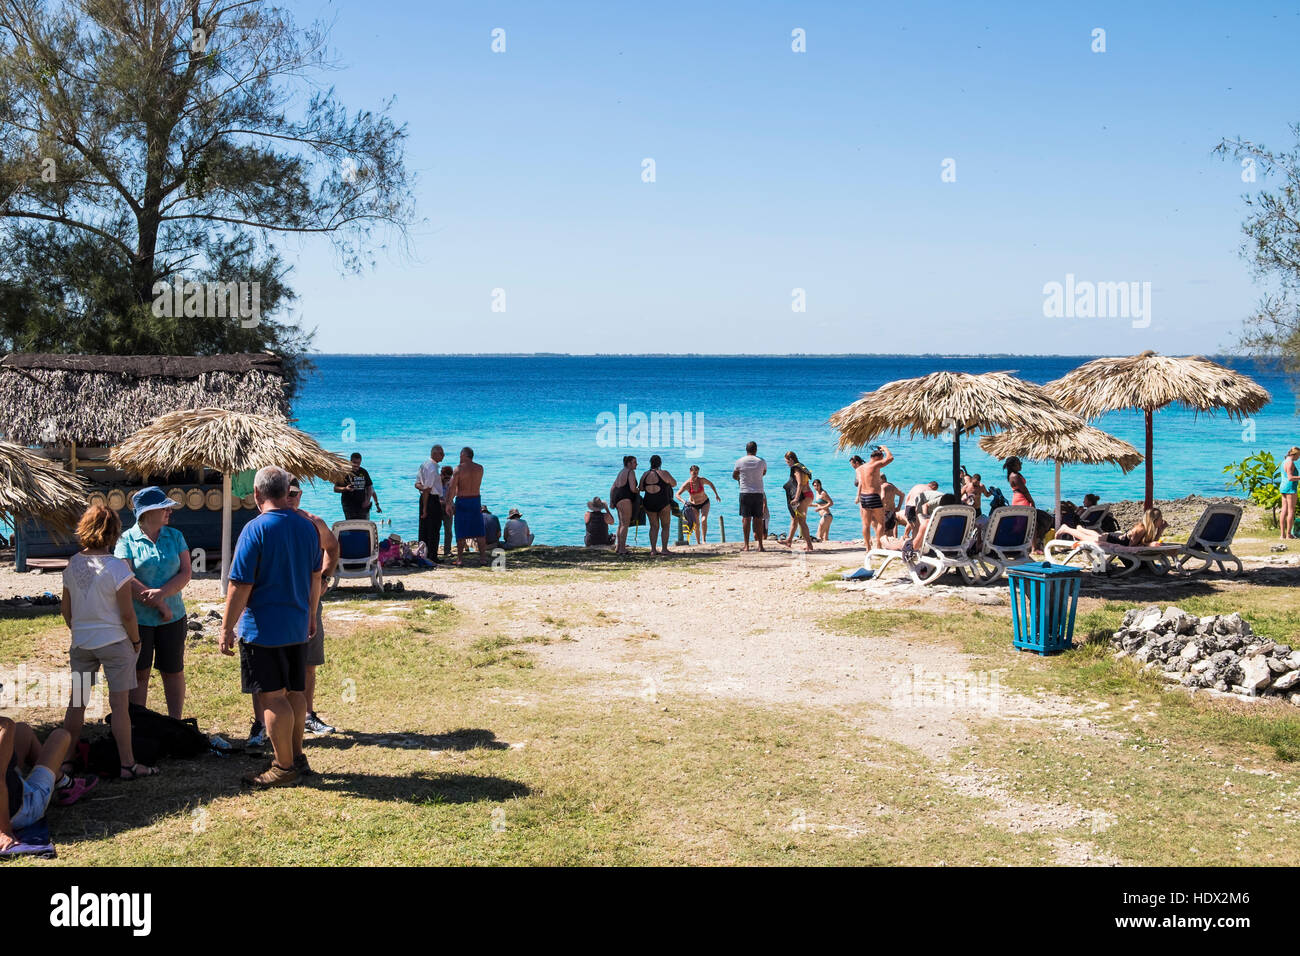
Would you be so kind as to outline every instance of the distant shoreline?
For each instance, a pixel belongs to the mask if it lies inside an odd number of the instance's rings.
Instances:
[[[637,353],[607,352],[580,353],[560,352],[459,352],[437,353],[375,352],[346,353],[306,352],[306,358],[573,358],[638,358],[713,359],[727,358],[744,359],[924,359],[929,358],[945,360],[972,359],[1091,359],[1101,357],[1100,353],[978,353],[967,354],[947,353]],[[1236,359],[1260,363],[1274,362],[1277,358],[1262,358],[1234,353],[1210,353],[1204,356],[1217,361]]]

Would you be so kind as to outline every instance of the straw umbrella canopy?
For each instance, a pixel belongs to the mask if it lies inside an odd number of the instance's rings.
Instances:
[[[86,490],[81,479],[63,469],[57,464],[11,442],[0,440],[0,514],[16,525],[16,517],[20,515],[32,516],[61,531],[72,530],[86,506]]]
[[[1018,428],[980,439],[979,445],[987,454],[1004,459],[1014,456],[1035,461],[1052,461],[1055,465],[1055,523],[1059,527],[1061,519],[1061,467],[1063,463],[1117,464],[1126,474],[1143,461],[1143,457],[1134,446],[1099,429],[1088,425],[1081,419],[1076,419],[1076,423],[1066,430],[1054,432],[1042,432],[1031,429]]]
[[[1112,411],[1131,408],[1143,411],[1145,418],[1145,509],[1153,506],[1153,412],[1175,403],[1199,413],[1223,409],[1231,418],[1256,413],[1271,400],[1269,393],[1249,377],[1203,357],[1168,357],[1149,350],[1135,356],[1095,359],[1044,387],[1047,395],[1088,420]]]
[[[332,481],[340,480],[350,468],[342,458],[324,450],[315,440],[282,419],[256,414],[235,412],[214,408],[201,408],[163,414],[116,446],[109,456],[110,463],[137,475],[162,474],[189,468],[209,468],[223,473],[223,524],[221,580],[223,592],[227,585],[230,561],[232,520],[231,481],[236,472],[276,465],[299,477],[317,477]]]
[[[1065,414],[1046,396],[1040,387],[1003,372],[977,374],[943,371],[921,377],[888,383],[832,415],[828,423],[840,432],[839,449],[861,446],[887,434],[932,437],[951,434],[953,446],[953,483],[955,492],[960,492],[960,440],[962,433],[1022,427],[1049,433],[1069,426],[1076,416]]]

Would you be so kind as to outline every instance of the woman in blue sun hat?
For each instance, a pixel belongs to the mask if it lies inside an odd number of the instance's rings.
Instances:
[[[151,671],[156,667],[160,671],[169,717],[182,718],[185,694],[184,652],[187,629],[185,605],[181,593],[193,576],[188,546],[181,532],[169,526],[171,511],[181,506],[172,500],[156,485],[138,491],[131,500],[137,523],[120,536],[114,554],[128,563],[135,575],[131,585],[141,642],[137,665],[137,686],[131,695],[131,702],[146,706]]]

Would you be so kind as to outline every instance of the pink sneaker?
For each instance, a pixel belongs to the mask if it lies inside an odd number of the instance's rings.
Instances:
[[[54,802],[62,807],[74,804],[84,797],[99,784],[99,778],[95,775],[86,777],[72,778],[72,782],[67,786],[58,790],[54,797]]]

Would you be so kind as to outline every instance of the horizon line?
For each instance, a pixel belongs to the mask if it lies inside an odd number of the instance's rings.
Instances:
[[[976,353],[921,352],[870,353],[852,352],[748,353],[721,352],[717,353],[687,352],[571,352],[534,351],[527,352],[303,352],[305,357],[463,357],[510,358],[572,357],[631,358],[938,358],[942,359],[1061,358],[1100,358],[1104,353],[1037,353],[1015,352]],[[1269,358],[1238,352],[1220,352],[1198,353],[1201,357],[1222,358],[1243,358],[1266,362]]]

